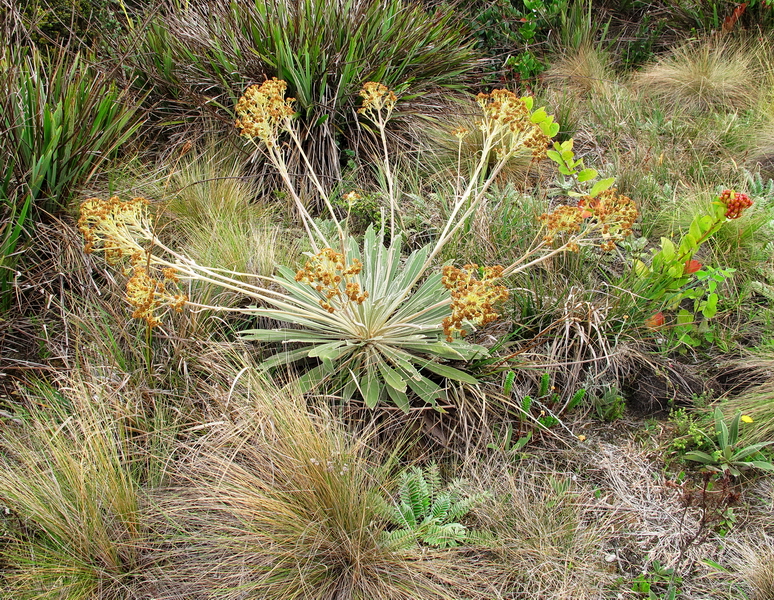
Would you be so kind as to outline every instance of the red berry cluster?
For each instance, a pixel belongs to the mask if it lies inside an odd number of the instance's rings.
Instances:
[[[720,194],[719,199],[727,208],[725,215],[727,219],[735,219],[741,216],[742,212],[746,209],[752,206],[753,202],[748,195],[741,193],[737,193],[731,190],[725,190]]]

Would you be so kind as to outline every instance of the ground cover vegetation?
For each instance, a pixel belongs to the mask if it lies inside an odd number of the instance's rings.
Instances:
[[[146,2],[92,0],[18,3],[0,0],[0,596],[16,599],[584,599],[774,599],[774,147],[774,11],[764,2],[412,2],[405,0]]]

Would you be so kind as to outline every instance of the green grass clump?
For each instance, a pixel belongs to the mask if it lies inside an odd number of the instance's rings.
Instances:
[[[63,597],[74,599],[102,598],[108,600],[136,597],[148,557],[146,552],[147,532],[141,506],[143,499],[130,430],[105,404],[106,394],[92,398],[96,390],[78,384],[62,394],[44,386],[44,396],[39,398],[29,395],[27,400],[41,404],[32,408],[22,427],[9,428],[4,432],[0,469],[0,496],[12,511],[19,525],[8,532],[9,543],[2,549],[2,559],[6,565],[5,580],[10,597],[22,599]]]

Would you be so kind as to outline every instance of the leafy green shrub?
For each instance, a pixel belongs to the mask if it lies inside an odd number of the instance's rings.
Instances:
[[[303,147],[328,190],[340,176],[343,148],[356,148],[362,137],[356,114],[357,93],[363,81],[376,80],[401,93],[404,99],[431,106],[438,96],[465,89],[478,67],[477,55],[462,32],[452,11],[427,13],[420,6],[399,0],[338,0],[328,3],[315,0],[288,0],[217,2],[188,2],[168,0],[148,26],[136,51],[131,53],[132,71],[144,89],[153,90],[155,99],[196,107],[215,106],[226,117],[246,86],[274,76],[287,82],[289,95],[295,97]],[[296,166],[301,158],[297,155],[289,161]]]
[[[461,10],[468,16],[477,39],[477,47],[491,57],[491,71],[497,71],[513,80],[531,85],[535,83],[537,77],[547,67],[536,47],[540,44],[544,43],[560,21],[569,4],[568,0],[522,0],[518,1],[498,0],[491,2],[481,2],[477,0],[467,0],[455,4],[456,10]]]
[[[713,202],[706,214],[697,215],[691,223],[688,232],[684,234],[677,245],[669,238],[662,238],[659,251],[654,251],[650,266],[637,258],[634,262],[633,269],[623,285],[634,291],[642,306],[659,309],[644,321],[651,329],[660,329],[667,323],[663,310],[675,311],[677,343],[692,346],[699,346],[702,339],[708,342],[715,341],[715,336],[708,322],[716,316],[720,299],[719,286],[733,271],[703,267],[694,257],[697,252],[727,221],[739,218],[753,203],[747,195],[725,189]],[[686,305],[684,301],[693,301]]]

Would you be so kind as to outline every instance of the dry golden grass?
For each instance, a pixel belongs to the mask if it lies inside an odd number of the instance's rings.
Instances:
[[[350,438],[324,406],[307,407],[304,397],[288,389],[279,390],[247,367],[220,408],[230,414],[206,427],[207,434],[194,444],[177,477],[180,488],[157,498],[161,521],[170,520],[177,535],[172,537],[165,555],[171,567],[165,569],[168,587],[188,597],[307,599],[367,599],[452,598],[437,573],[438,568],[415,556],[396,553],[379,543],[377,538],[386,525],[380,516],[378,499],[389,476],[389,461],[384,466],[366,448],[366,438]]]
[[[570,95],[589,99],[594,102],[601,95],[606,94],[615,77],[608,54],[592,44],[584,44],[577,49],[564,54],[552,62],[551,67],[544,73],[544,81],[548,86],[561,90]]]
[[[146,550],[146,531],[142,508],[140,453],[130,430],[130,422],[134,415],[116,412],[122,405],[110,393],[77,381],[70,381],[60,391],[42,383],[37,392],[26,392],[26,400],[32,407],[23,427],[6,428],[0,447],[0,495],[13,514],[18,525],[9,532],[10,543],[3,550],[8,597],[17,599],[52,598],[118,600],[142,597],[142,573],[149,560]]]
[[[666,109],[694,113],[719,110],[744,110],[755,106],[760,97],[759,73],[753,47],[743,42],[737,43],[716,37],[678,47],[656,63],[646,67],[633,78],[633,85],[644,95],[657,99],[661,106]]]

